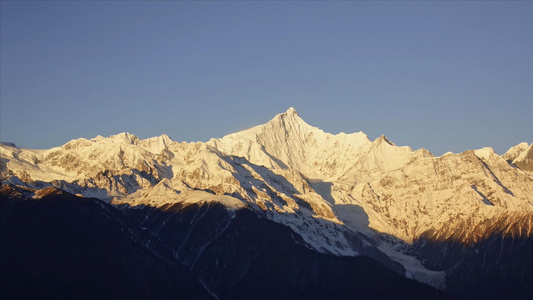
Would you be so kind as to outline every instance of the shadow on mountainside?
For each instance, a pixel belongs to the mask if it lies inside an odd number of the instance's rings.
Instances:
[[[279,167],[283,169],[288,169],[288,166],[279,159],[270,154],[266,149],[264,145],[261,145],[261,149],[265,155],[266,155],[273,161],[277,164],[278,164]]]
[[[177,257],[193,270],[206,285],[222,299],[244,299],[253,295],[258,299],[323,299],[332,296],[338,299],[351,299],[349,295],[367,295],[356,299],[405,299],[400,292],[396,297],[378,294],[373,297],[358,284],[378,284],[368,282],[366,275],[373,276],[374,268],[367,266],[361,274],[349,273],[363,268],[356,262],[363,257],[341,257],[318,253],[311,249],[301,237],[288,227],[258,216],[253,212],[245,209],[230,214],[223,205],[215,203],[185,206],[176,204],[159,208],[147,207],[128,209],[126,205],[120,209],[141,226],[151,232],[173,251]],[[530,299],[533,292],[533,260],[530,254],[533,250],[533,239],[510,239],[496,236],[472,247],[453,242],[441,243],[419,240],[413,247],[413,253],[431,270],[447,270],[447,291],[462,299],[488,299],[495,295],[500,299]],[[348,231],[346,239],[352,239],[356,248],[372,251],[372,247],[361,247],[361,243],[365,243],[365,237]],[[372,257],[384,265],[389,258],[380,252],[366,253],[362,251],[360,255]],[[382,288],[394,293],[397,286],[380,283]],[[389,264],[387,273],[397,266]],[[394,238],[383,234],[381,238]],[[325,279],[323,274],[329,274]]]
[[[110,199],[110,191],[126,194],[130,194],[142,189],[142,185],[139,181],[139,179],[148,181],[150,184],[154,185],[160,182],[154,175],[142,170],[134,169],[130,169],[131,174],[113,174],[109,171],[105,171],[98,174],[96,178],[83,179],[79,179],[69,182],[62,180],[53,180],[49,182],[38,180],[32,180],[29,175],[25,178],[24,173],[15,175],[11,172],[3,182],[5,183],[39,189],[50,187],[57,188],[68,192],[72,194],[82,194],[88,197],[92,197],[102,199]],[[105,183],[106,187],[98,187],[104,185]]]
[[[33,199],[23,195],[28,191],[7,185],[1,185],[0,193],[0,298],[5,299],[214,299],[186,267],[173,257],[172,253],[155,238],[127,218],[113,207],[97,199],[83,198],[50,187],[39,191],[40,199]]]
[[[446,291],[463,299],[474,300],[497,299],[519,299],[524,300],[533,299],[533,248],[533,238],[514,238],[510,236],[494,235],[481,242],[468,246],[460,242],[448,241],[440,242],[421,238],[412,247],[412,253],[418,257],[424,265],[431,269],[446,269]]]
[[[147,206],[128,209],[127,205],[120,207],[122,215],[112,207],[94,199],[79,198],[66,193],[49,195],[38,200],[15,200],[3,192],[0,204],[1,259],[0,284],[1,295],[13,296],[36,295],[58,299],[75,297],[88,299],[108,295],[129,298],[145,295],[151,298],[156,290],[159,298],[186,292],[182,287],[179,292],[167,284],[184,275],[172,275],[174,268],[180,268],[171,256],[176,257],[213,292],[221,299],[321,299],[329,298],[344,299],[448,299],[452,298],[424,285],[405,278],[369,258],[361,257],[341,257],[318,253],[310,249],[299,235],[288,227],[260,217],[248,209],[230,212],[220,203],[184,205],[180,203],[156,208]],[[437,269],[447,268],[447,291],[463,299],[532,299],[533,239],[494,237],[471,247],[456,243],[417,242],[415,251],[426,265],[434,265]],[[27,282],[22,278],[32,278],[31,284]],[[152,238],[140,227],[151,233]]]
[[[354,204],[337,205],[332,195],[333,183],[307,179],[296,171],[294,184],[267,168],[252,164],[240,157],[220,155],[222,159],[233,165],[243,187],[250,198],[258,198],[265,192],[279,208],[289,204],[277,192],[282,192],[294,199],[300,207],[293,216],[306,221],[289,224],[292,228],[265,219],[267,214],[276,215],[275,207],[268,202],[264,205],[255,207],[255,212],[244,210],[234,214],[228,213],[224,207],[211,204],[193,205],[173,204],[156,208],[147,206],[130,209],[126,206],[120,207],[124,213],[162,242],[166,248],[223,299],[243,299],[251,296],[253,290],[262,291],[263,299],[298,299],[299,295],[306,295],[308,299],[326,298],[337,293],[369,293],[364,284],[384,284],[379,282],[370,283],[362,279],[364,275],[351,270],[344,270],[343,263],[357,269],[358,263],[348,262],[355,257],[336,258],[332,255],[321,254],[311,250],[309,246],[297,232],[312,235],[318,229],[326,242],[337,248],[335,233],[342,235],[357,253],[374,259],[399,274],[405,274],[405,268],[378,249],[374,236],[400,244],[406,244],[395,237],[370,229],[368,216],[362,207]],[[500,298],[530,299],[533,294],[533,264],[528,254],[533,252],[532,239],[519,239],[502,238],[498,235],[472,246],[451,242],[439,242],[429,239],[422,239],[413,246],[412,255],[418,257],[429,270],[447,271],[447,291],[466,299],[481,299],[495,294]],[[313,217],[326,210],[304,200],[295,185],[306,183],[332,207],[340,221],[351,220],[356,229],[332,222],[322,217]],[[76,182],[55,181],[51,183],[33,182],[38,186],[55,186],[76,193],[82,192],[85,187]],[[123,184],[126,190],[135,191],[140,187],[127,185],[132,175],[104,175],[108,179]],[[335,277],[335,272],[361,280],[361,285],[350,286],[346,279]],[[343,284],[339,292],[333,291],[335,285],[333,278]],[[105,189],[95,188],[95,193],[108,193]],[[290,253],[291,260],[285,260],[283,251]],[[158,181],[149,175],[147,179],[154,185]],[[371,238],[361,232],[372,232]],[[321,286],[325,291],[317,291],[316,286]],[[45,269],[39,269],[40,274],[46,274]],[[393,292],[397,287],[393,284],[390,288]],[[322,260],[334,265],[323,265]],[[269,291],[280,287],[280,291],[275,292]],[[322,278],[323,274],[330,274],[328,278]],[[8,267],[17,267],[15,262]],[[383,299],[388,299],[388,295],[383,294]],[[327,246],[321,250],[328,252]]]
[[[273,203],[280,207],[288,205],[287,201],[278,193],[280,192],[295,200],[300,207],[295,214],[286,214],[294,219],[288,221],[294,230],[315,239],[314,246],[324,253],[335,253],[333,249],[341,247],[347,253],[356,253],[374,258],[392,270],[400,274],[405,274],[405,269],[376,248],[376,241],[357,230],[350,229],[343,225],[332,222],[322,217],[314,217],[327,215],[329,208],[304,200],[297,188],[282,175],[277,174],[265,167],[252,164],[240,157],[218,154],[220,158],[231,164],[235,170],[235,176],[241,179],[240,183],[250,198],[255,199],[260,198],[263,193],[272,199]],[[330,206],[339,211],[342,219],[357,218],[357,225],[365,230],[370,231],[368,217],[361,206],[354,205],[335,205],[331,193],[332,184],[327,182],[317,182],[311,183],[296,170],[295,177],[302,185],[301,189],[307,184],[326,200]],[[63,181],[54,181],[50,183],[35,181],[31,185],[38,187],[46,187],[53,186],[74,193],[87,193],[88,189],[93,195],[108,198],[107,190],[100,188],[86,188],[87,181],[81,186],[77,180],[71,183]],[[179,235],[196,237],[195,241],[196,245],[191,245],[192,248],[197,248],[204,243],[201,233],[190,232],[189,228],[201,231],[213,229],[190,226],[179,229],[147,225],[142,227],[151,228],[152,233],[158,236],[166,230],[178,240]],[[268,201],[249,203],[238,194],[229,194],[255,207],[255,211],[263,218],[276,214],[275,207]],[[108,184],[123,184],[124,189],[134,192],[140,187],[128,185],[130,177],[109,174],[104,172],[99,180],[107,180]],[[171,248],[175,255],[185,264],[192,264],[196,259],[195,252],[183,251],[184,244],[175,242]],[[151,219],[149,215],[143,217],[148,221],[158,223],[158,219]],[[182,210],[178,206],[173,206],[175,212]],[[216,194],[215,190],[203,189],[202,190]],[[155,178],[149,177],[151,183],[156,184]],[[339,240],[346,240],[346,244],[338,244]],[[132,174],[137,174],[140,170],[132,170]],[[218,228],[224,224],[228,224],[229,220],[225,220]]]
[[[187,207],[168,206],[166,211],[148,207],[120,211],[96,199],[82,198],[51,188],[39,192],[41,199],[29,199],[15,188],[2,186],[0,196],[0,236],[2,240],[0,247],[0,296],[7,299],[26,299],[30,298],[51,299],[211,299],[204,286],[216,293],[219,299],[448,299],[452,298],[428,286],[402,277],[369,258],[361,257],[339,257],[317,253],[307,248],[301,238],[289,228],[269,220],[263,219],[247,209],[237,211],[232,216],[222,204],[194,204]],[[177,229],[185,229],[181,243],[175,244],[183,254],[199,253],[193,263],[186,268],[172,257],[168,242],[180,239],[161,230],[167,224],[170,234]],[[152,217],[142,225],[160,228],[155,238],[136,224],[143,215]],[[197,243],[203,237],[206,243]],[[201,284],[194,277],[200,278]]]
[[[354,225],[362,230],[375,231],[369,227],[369,218],[367,214],[364,209],[360,206],[355,204],[336,204],[336,202],[332,195],[333,183],[314,179],[309,181],[314,191],[330,204],[338,219],[343,222],[350,223]],[[384,235],[384,234],[376,232],[380,235]]]
[[[279,191],[289,195],[299,194],[295,187],[287,179],[280,175],[275,174],[270,170],[262,166],[254,165],[250,163],[242,164],[238,162],[240,158],[233,157],[229,157],[225,160],[232,163],[234,168],[237,173],[233,175],[236,175],[241,178],[241,185],[246,191],[249,197],[252,199],[260,197],[262,192],[269,196],[275,203],[281,207],[287,205],[287,202],[274,191]],[[272,188],[266,183],[268,182],[272,184]]]
[[[296,170],[296,179],[302,185],[301,189],[307,189],[315,192],[326,201],[329,205],[305,200],[302,194],[283,176],[275,173],[266,167],[253,164],[239,157],[219,155],[220,157],[233,165],[239,177],[246,179],[240,182],[247,192],[249,197],[253,199],[261,196],[259,189],[268,195],[277,206],[283,207],[289,204],[276,192],[281,192],[294,199],[300,208],[296,210],[296,214],[285,213],[300,220],[290,225],[297,231],[310,233],[311,230],[321,230],[315,235],[322,236],[327,244],[323,247],[318,246],[321,251],[327,253],[333,253],[329,247],[336,248],[343,248],[347,253],[353,251],[361,255],[372,257],[391,269],[401,274],[405,274],[405,268],[377,249],[379,242],[362,232],[372,232],[389,240],[395,240],[400,243],[399,239],[382,233],[378,233],[369,227],[369,220],[368,216],[362,207],[354,204],[336,205],[331,193],[333,183],[316,180],[309,180]],[[257,205],[256,210],[262,217],[266,217],[270,213],[276,213],[274,208],[266,201],[264,204]],[[323,217],[335,217],[342,221],[349,220],[357,228],[348,228],[347,226],[330,221]],[[343,239],[347,241],[349,249],[337,242]],[[331,215],[331,208],[337,215]],[[230,195],[238,197],[240,195]]]
[[[200,279],[213,292],[221,299],[431,299],[449,299],[453,298],[426,285],[406,278],[368,257],[344,257],[319,253],[309,248],[301,237],[288,227],[267,219],[259,217],[253,211],[246,209],[230,212],[220,203],[203,203],[185,206],[178,204],[157,208],[147,206],[128,210],[127,204],[120,208],[126,215],[161,239]]]
[[[333,206],[335,205],[335,201],[331,194],[332,192],[333,183],[329,182],[327,182],[317,179],[309,179],[310,184],[314,191],[317,193],[325,200],[331,205]]]
[[[486,299],[490,298],[503,299],[533,299],[533,256],[533,238],[528,237],[527,228],[520,227],[518,223],[513,223],[505,228],[493,224],[492,233],[479,241],[470,245],[450,240],[441,241],[435,240],[430,237],[422,237],[411,246],[396,237],[374,231],[380,238],[410,249],[409,253],[420,260],[424,266],[433,271],[446,271],[446,291],[465,299]],[[367,215],[363,208],[357,205],[336,205],[331,193],[333,187],[333,183],[317,180],[311,181],[313,189],[332,205],[338,219],[342,221],[350,220],[351,224],[355,223],[357,227],[370,229]],[[361,248],[360,242],[365,240],[372,243],[373,239],[365,239],[366,235],[358,234],[355,240],[359,242],[356,247]],[[486,205],[494,205],[473,186],[471,187],[479,193]],[[380,253],[361,253],[376,258]],[[513,194],[508,189],[504,187],[506,193]],[[378,258],[380,262],[386,261]]]

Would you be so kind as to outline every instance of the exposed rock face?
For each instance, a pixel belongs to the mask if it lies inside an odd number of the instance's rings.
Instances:
[[[0,146],[0,168],[4,181],[36,187],[55,186],[76,194],[103,199],[117,205],[126,204],[132,207],[142,205],[159,208],[175,203],[221,203],[230,209],[249,208],[261,216],[289,227],[301,236],[306,245],[319,252],[347,256],[370,255],[391,266],[390,258],[402,264],[408,275],[440,287],[444,287],[445,267],[429,269],[422,264],[425,260],[407,251],[420,239],[473,245],[494,236],[530,238],[533,206],[532,146],[521,144],[512,148],[502,157],[489,148],[435,157],[425,149],[413,151],[410,147],[398,147],[383,135],[372,142],[362,133],[332,135],[305,123],[292,108],[265,124],[204,143],[180,143],[171,141],[167,135],[144,140],[126,133],[107,138],[77,139],[57,148],[43,151],[28,150],[4,145]]]

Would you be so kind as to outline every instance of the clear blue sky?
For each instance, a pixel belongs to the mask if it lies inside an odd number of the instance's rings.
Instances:
[[[521,141],[533,142],[533,2],[331,2],[206,2],[96,1],[21,2],[1,1],[0,139],[29,148],[50,148],[80,137],[107,136],[126,131],[143,138],[167,134],[177,141],[204,141],[263,123],[293,105],[305,121],[330,133],[364,131],[372,140],[383,133],[396,144],[428,149],[437,155],[491,146],[500,154]]]

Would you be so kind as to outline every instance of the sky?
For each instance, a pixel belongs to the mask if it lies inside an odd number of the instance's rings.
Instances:
[[[372,140],[383,134],[397,145],[428,149],[436,155],[491,146],[501,155],[510,147],[521,142],[533,143],[533,2],[486,2],[480,1],[408,2],[298,2],[276,2],[72,1],[0,1],[0,142],[15,142],[19,147],[42,149],[59,146],[72,139],[111,135],[126,131],[143,138],[166,134],[176,141],[205,141],[264,123],[291,107],[309,124],[331,133],[364,131]]]

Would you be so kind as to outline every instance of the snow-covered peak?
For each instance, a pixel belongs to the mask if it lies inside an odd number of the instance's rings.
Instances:
[[[115,143],[124,144],[134,144],[137,140],[138,142],[139,138],[132,134],[125,132],[119,134],[110,136],[111,137],[107,138]]]
[[[389,140],[386,136],[382,134],[381,136],[376,139],[373,143],[378,144],[385,143],[391,146],[396,146],[393,142]]]
[[[106,137],[100,135],[90,140],[83,138],[72,140],[60,147],[50,149],[48,152],[59,149],[75,151],[74,150],[90,147],[95,148],[91,151],[105,151],[114,149],[118,144],[120,150],[120,146],[124,147],[131,146],[138,146],[145,150],[157,155],[170,144],[173,142],[168,135],[164,134],[160,136],[145,139],[141,139],[134,135],[126,132]]]
[[[165,149],[173,142],[169,136],[165,134],[162,135],[157,137],[154,137],[141,140],[138,143],[139,145],[148,151],[154,154],[158,154]]]
[[[484,148],[476,150],[474,150],[475,155],[485,161],[487,161],[493,155],[495,155],[494,149],[490,147],[484,147]]]
[[[502,155],[502,158],[508,161],[512,161],[515,159],[530,146],[527,144],[529,143],[523,142],[510,148],[506,153]]]
[[[524,171],[528,172],[533,173],[533,144],[531,144],[528,148],[521,152],[520,155],[513,160],[512,163]]]
[[[298,114],[294,108],[293,107],[289,107],[289,108],[285,113],[285,114],[290,115],[298,115]]]
[[[262,126],[265,133],[274,133],[293,134],[297,136],[296,137],[310,133],[310,132],[319,131],[323,133],[323,131],[306,123],[298,114],[292,107],[285,112],[277,115],[271,120]]]
[[[259,125],[247,130],[225,136],[221,139],[212,139],[207,143],[222,152],[231,155],[243,157],[255,164],[276,169],[295,169],[312,178],[328,178],[332,176],[340,176],[351,163],[346,163],[346,158],[353,158],[361,146],[368,146],[371,142],[363,132],[333,135],[306,123],[298,114],[295,109],[291,107],[285,112],[277,115],[271,120],[263,125]]]
[[[291,107],[282,113],[280,113],[274,116],[274,117],[271,121],[278,119],[281,119],[295,121],[303,121],[300,117],[296,110],[292,107]]]

